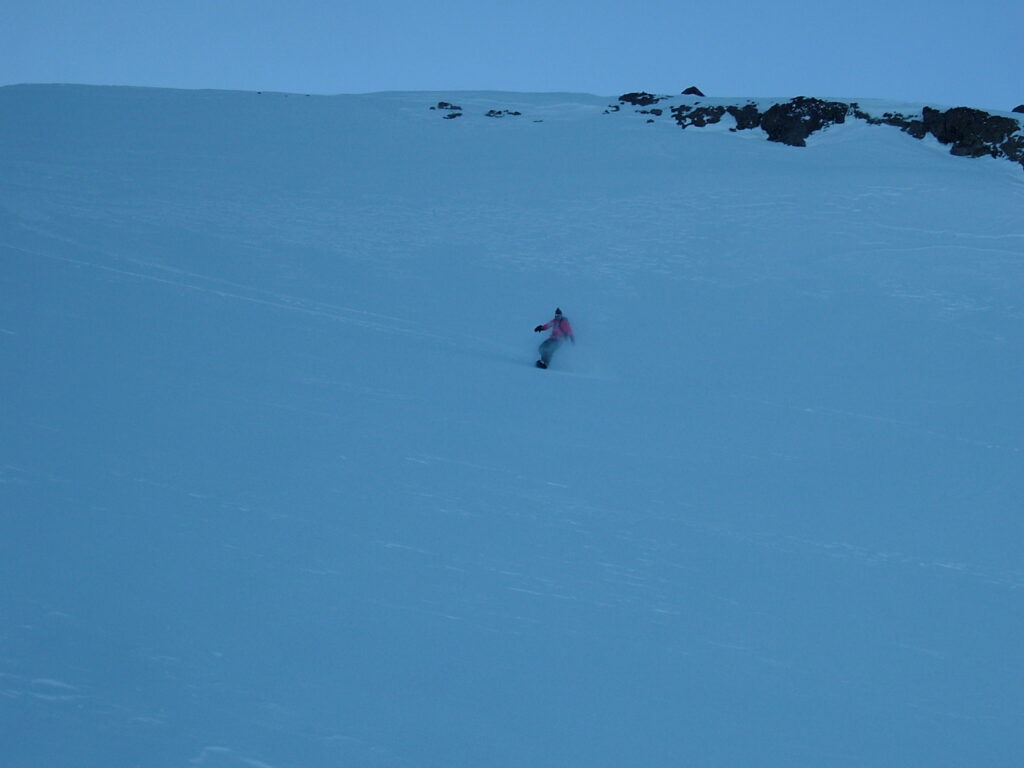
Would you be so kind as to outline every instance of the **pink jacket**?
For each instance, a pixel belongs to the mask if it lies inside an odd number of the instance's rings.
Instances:
[[[554,327],[550,338],[557,340],[561,340],[567,338],[574,342],[574,335],[570,324],[567,318],[559,315],[540,327],[542,331]]]

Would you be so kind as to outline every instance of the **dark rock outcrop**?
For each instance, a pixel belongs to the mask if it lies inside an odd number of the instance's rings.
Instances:
[[[1011,154],[1024,149],[1021,145],[1022,140],[1019,136],[1014,140],[1013,134],[1020,131],[1020,123],[1014,119],[991,115],[982,111],[965,107],[958,107],[943,112],[924,106],[922,121],[925,131],[936,137],[941,143],[952,145],[950,153],[959,156],[975,157],[990,156],[995,157],[1006,156],[1018,159]]]
[[[701,97],[705,97],[705,94],[696,86],[691,86],[682,91],[682,95],[689,95]]]
[[[849,116],[874,125],[886,125],[896,127],[919,140],[931,134],[940,142],[951,146],[950,153],[957,156],[1006,158],[1024,165],[1024,134],[1020,120],[994,115],[975,109],[960,107],[942,111],[925,106],[919,116],[888,112],[880,116],[872,116],[855,103],[848,104],[798,96],[790,101],[774,104],[762,113],[754,103],[738,106],[678,105],[669,109],[680,128],[702,127],[719,122],[727,113],[737,121],[734,130],[764,129],[770,140],[794,146],[806,146],[806,139],[812,134],[835,124],[844,124]]]
[[[760,126],[762,116],[755,103],[749,103],[741,107],[731,106],[726,109],[736,120],[736,130],[749,130]]]
[[[681,128],[694,127],[702,127],[720,122],[725,114],[731,115],[736,120],[736,126],[733,130],[748,130],[761,126],[762,115],[755,104],[749,103],[741,107],[732,105],[726,106],[696,106],[682,105],[671,108],[672,116]]]
[[[1024,113],[1024,104],[1022,104],[1015,107],[1012,111],[1015,113]]]
[[[918,140],[932,134],[940,143],[951,145],[950,153],[957,156],[1006,158],[1024,165],[1024,135],[1019,121],[1011,118],[996,116],[980,110],[964,107],[958,107],[943,111],[925,106],[919,118],[896,113],[885,113],[879,119],[861,111],[856,105],[851,105],[855,108],[854,115],[874,125],[882,124],[897,127]]]
[[[790,101],[776,104],[762,114],[754,102],[741,106],[696,106],[682,105],[672,108],[673,117],[682,128],[700,127],[719,122],[726,113],[736,120],[735,130],[748,130],[760,127],[767,133],[769,140],[795,146],[806,146],[806,139],[813,133],[836,123],[844,123],[851,105],[802,97],[798,97]]]
[[[631,104],[635,106],[649,106],[657,103],[667,97],[659,97],[649,93],[643,92],[631,92],[619,96],[619,102]]]
[[[680,105],[670,109],[676,122],[681,128],[694,127],[704,127],[710,124],[718,123],[726,113],[727,108],[722,106],[705,106],[695,107],[687,105]]]
[[[920,117],[914,117],[900,113],[885,112],[881,117],[875,117],[862,110],[857,102],[851,105],[851,113],[855,118],[860,119],[872,125],[886,125],[896,127],[917,139],[921,139],[928,134]]]
[[[796,97],[790,101],[773,105],[761,117],[761,127],[768,135],[768,140],[801,147],[806,146],[807,137],[822,129],[838,123],[844,123],[851,106],[840,102],[829,102],[807,97]]]
[[[430,107],[431,110],[438,110],[446,112],[443,116],[444,119],[451,119],[459,117],[462,115],[462,107],[445,101],[440,101],[435,105]]]
[[[739,105],[707,105],[699,102],[668,107],[673,119],[681,128],[702,127],[718,123],[728,114],[736,121],[732,131],[750,130],[760,127],[767,135],[768,140],[802,148],[810,135],[836,124],[842,124],[850,117],[875,125],[894,126],[918,140],[930,135],[941,143],[950,146],[950,153],[956,156],[1005,158],[1024,166],[1024,132],[1021,120],[966,107],[957,107],[943,111],[925,106],[919,116],[886,111],[880,116],[869,114],[856,103],[837,102],[799,96],[787,101],[773,104],[763,113],[754,101]],[[648,116],[647,123],[653,123],[664,114],[664,109],[651,106],[671,98],[641,91],[623,94],[605,110],[605,115],[623,111],[623,104],[638,107],[634,112]],[[443,112],[443,119],[459,118],[464,114],[461,106],[445,101],[440,101],[428,109]],[[520,111],[491,109],[484,115],[493,118],[521,115]],[[682,92],[687,95],[704,95],[694,86]],[[1024,105],[1020,105],[1013,112],[1024,113]]]
[[[977,109],[959,107],[943,111],[925,106],[918,115],[886,112],[880,116],[867,113],[859,104],[824,100],[800,96],[790,100],[773,104],[762,112],[753,100],[743,105],[705,104],[699,101],[668,106],[672,118],[681,128],[702,127],[718,123],[728,114],[736,121],[732,131],[763,129],[770,141],[803,148],[809,135],[853,118],[874,125],[893,126],[919,140],[930,135],[949,147],[954,156],[1005,158],[1024,166],[1024,121],[1011,117],[991,114]],[[671,98],[642,92],[622,94],[617,105],[610,105],[605,114],[623,111],[622,105],[648,106]],[[664,110],[657,109],[634,109],[636,113],[660,117]],[[1015,112],[1024,112],[1022,104]]]

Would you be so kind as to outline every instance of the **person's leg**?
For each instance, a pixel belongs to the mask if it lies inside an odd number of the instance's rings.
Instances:
[[[542,343],[539,350],[541,359],[545,365],[549,364],[553,355],[557,349],[561,341],[555,339],[549,338]]]

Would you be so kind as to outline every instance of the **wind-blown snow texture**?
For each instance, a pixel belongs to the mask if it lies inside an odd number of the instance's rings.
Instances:
[[[1024,613],[1022,609],[1024,175],[1009,161],[954,159],[937,142],[858,122],[832,127],[800,150],[767,142],[760,131],[688,130],[630,113],[602,114],[610,99],[575,95],[399,94],[335,97],[68,87],[0,88],[0,753],[9,768],[406,766],[1014,766],[1024,751]],[[534,369],[536,333],[558,304],[573,321],[578,339],[545,372]],[[442,99],[463,107],[457,121],[429,108]]]

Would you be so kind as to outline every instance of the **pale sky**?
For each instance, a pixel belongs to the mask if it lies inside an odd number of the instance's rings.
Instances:
[[[780,0],[773,2],[660,0],[629,2],[602,0],[432,0],[341,0],[5,0],[0,29],[0,85],[48,82],[281,91],[324,94],[401,90],[488,90],[584,92],[610,96],[633,90],[673,93],[696,84],[709,96],[817,96],[875,98],[1008,110],[1024,102],[1021,37],[1024,26],[1024,0],[932,0],[863,0],[859,2]]]

